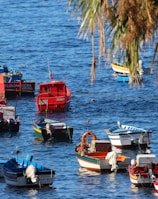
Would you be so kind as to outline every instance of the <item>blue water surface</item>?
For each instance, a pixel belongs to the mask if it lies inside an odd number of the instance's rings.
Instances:
[[[139,188],[132,187],[129,178],[128,173],[122,173],[101,174],[90,172],[80,168],[75,156],[75,146],[80,142],[81,136],[87,128],[95,132],[98,139],[108,139],[104,129],[115,125],[118,120],[123,123],[153,130],[151,149],[158,156],[158,142],[157,138],[158,116],[158,87],[154,73],[144,75],[143,85],[134,89],[126,83],[116,82],[112,76],[113,72],[108,61],[105,65],[101,60],[101,66],[96,68],[97,72],[97,77],[92,87],[90,82],[91,52],[91,38],[84,40],[78,37],[79,23],[77,19],[73,18],[70,12],[66,12],[67,8],[67,1],[63,0],[22,0],[16,1],[0,0],[0,64],[10,67],[17,71],[22,71],[24,79],[36,81],[36,94],[37,92],[39,83],[49,81],[49,76],[48,72],[49,66],[53,71],[54,75],[54,79],[64,80],[72,92],[71,99],[71,108],[68,112],[62,113],[58,113],[43,115],[45,116],[65,122],[74,127],[73,143],[49,143],[41,144],[35,141],[35,135],[32,128],[32,122],[40,116],[36,110],[34,97],[25,97],[8,100],[8,105],[16,106],[17,114],[20,116],[21,122],[20,132],[14,136],[10,137],[7,134],[0,137],[0,150],[1,156],[11,157],[17,145],[21,151],[19,157],[24,158],[28,153],[34,156],[34,160],[48,167],[53,168],[56,172],[53,188],[33,189],[24,189],[7,187],[2,178],[0,182],[0,198],[8,199],[27,198],[35,199],[44,198],[64,199],[105,198],[121,199],[126,198],[133,199],[158,198],[153,188]],[[153,50],[152,46],[143,57],[143,63],[147,66],[149,66]],[[90,123],[88,128],[86,122],[89,118]]]

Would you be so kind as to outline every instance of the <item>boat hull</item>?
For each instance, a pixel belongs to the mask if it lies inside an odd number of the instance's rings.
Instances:
[[[5,107],[0,107],[0,112],[1,116],[0,121],[0,133],[10,132],[11,133],[13,132],[14,133],[18,132],[20,127],[20,121],[18,117],[16,115],[16,108],[12,106],[3,106]]]
[[[52,171],[44,171],[46,172],[35,173],[38,175],[39,181],[38,183],[33,183],[28,179],[27,178],[27,177],[22,174],[19,174],[19,175],[15,173],[8,172],[6,173],[4,179],[5,177],[5,180],[6,184],[10,186],[23,187],[28,187],[43,186],[47,186],[52,185],[54,180],[54,175],[50,172]]]
[[[152,186],[152,181],[149,177],[145,177],[138,175],[133,175],[131,174],[129,175],[131,183],[137,187],[148,187]]]
[[[52,185],[52,184],[54,180],[55,171],[47,168],[35,162],[32,162],[32,156],[29,156],[29,159],[24,160],[20,159],[16,159],[14,158],[10,160],[9,160],[5,163],[3,165],[1,170],[5,180],[6,184],[10,186],[22,187],[47,186]]]
[[[121,149],[125,149],[139,147],[147,147],[151,142],[152,132],[151,130],[147,130],[140,128],[139,128],[132,126],[124,125],[119,126],[121,127],[116,126],[105,130],[110,140],[112,145],[116,147]]]
[[[47,131],[46,127],[46,123],[43,125],[42,123],[41,125],[36,122],[33,123],[33,129],[36,135],[36,137],[43,141],[47,141],[49,140],[56,141],[60,142],[58,141],[64,142],[62,141],[72,142],[73,134],[73,127],[69,126],[64,123],[56,122],[58,121],[54,122],[53,120],[49,120],[48,124],[49,123],[51,124],[50,127],[51,134]]]
[[[119,82],[129,82],[129,76],[125,76],[117,75],[116,80]]]
[[[63,98],[59,97],[55,98],[56,97],[51,97],[45,98],[38,96],[37,98],[36,96],[35,103],[36,101],[36,106],[39,112],[64,112],[68,110],[70,106],[70,101],[68,101],[67,102],[66,97],[61,97]]]
[[[112,63],[111,66],[114,72],[124,74],[129,74],[129,68],[118,64]]]
[[[158,178],[154,178],[156,179],[153,179],[153,185],[156,192],[158,193]]]
[[[9,82],[5,82],[5,93],[6,97],[19,96],[34,95],[35,91],[35,82],[33,81],[25,81],[21,80],[19,81]]]
[[[107,152],[95,152],[93,156],[93,153],[83,155],[78,153],[76,153],[76,156],[79,163],[80,167],[85,168],[92,171],[101,172],[112,172],[111,168],[113,167],[108,163],[110,162],[106,159]],[[130,157],[126,157],[126,159],[122,162],[123,161],[118,161],[117,164],[118,165],[117,172],[126,171],[130,163],[131,159]]]
[[[144,142],[136,143],[138,142],[133,142],[135,139],[135,141],[139,141],[141,134],[142,133],[135,133],[128,135],[128,132],[127,134],[117,135],[109,135],[109,139],[110,139],[112,145],[118,148],[122,149],[126,148],[127,149],[133,147],[139,146],[141,147],[145,147],[149,145],[150,143],[151,137],[151,133],[149,133],[149,135],[144,136],[143,141]],[[132,140],[131,138],[130,136],[132,136]]]

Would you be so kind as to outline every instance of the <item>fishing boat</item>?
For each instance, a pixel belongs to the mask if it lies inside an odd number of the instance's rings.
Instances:
[[[12,70],[14,69],[10,69],[6,66],[0,66],[0,75],[3,76],[4,80],[5,94],[6,97],[20,96],[25,95],[34,95],[35,89],[35,81],[27,81],[23,79],[23,75],[22,72],[17,72]]]
[[[35,103],[38,111],[41,112],[62,112],[68,110],[70,103],[70,99],[71,93],[70,89],[66,86],[65,82],[61,81],[52,80],[52,81],[45,83],[43,83],[39,84],[39,91],[36,97],[35,98]]]
[[[38,138],[44,141],[63,141],[72,142],[73,132],[73,127],[70,126],[65,123],[61,122],[60,122],[56,120],[45,118],[41,118],[36,121],[33,122],[33,128],[36,134],[37,138]]]
[[[76,156],[79,164],[81,168],[85,168],[85,169],[97,172],[116,172],[127,171],[127,169],[131,161],[131,158],[121,154],[119,154],[115,151],[112,150],[110,141],[104,140],[98,140],[96,136],[93,132],[88,131],[83,134],[81,139],[81,143],[75,148]],[[90,141],[88,141],[89,137],[91,137]]]
[[[158,178],[158,165],[155,154],[138,154],[136,157],[136,162],[135,160],[131,160],[131,164],[128,169],[130,179],[131,183],[137,187],[153,187],[153,183],[154,184],[156,188],[157,184],[158,183],[154,179]]]
[[[120,74],[129,75],[130,73],[129,67],[115,62],[116,63],[111,63],[111,66],[114,72]],[[138,72],[140,76],[142,76],[144,71],[143,68],[142,60],[139,60],[138,63]]]
[[[27,155],[27,158],[23,160],[23,159],[16,158],[12,158],[5,163],[4,164],[2,167],[2,173],[4,177],[6,184],[10,186],[23,187],[33,187],[37,186],[41,187],[44,186],[48,186],[52,185],[54,179],[55,171],[52,169],[46,167],[36,162],[32,161],[32,157],[31,155],[29,159]]]
[[[116,63],[111,63],[111,66],[112,68],[115,73],[126,74],[126,75],[129,74],[129,68],[120,64]]]
[[[18,116],[16,114],[16,108],[13,106],[3,106],[1,107],[0,108],[0,133],[4,133],[7,132],[11,133],[14,132],[18,132],[19,130],[20,124],[20,120]]]
[[[125,149],[129,149],[137,147],[145,148],[146,147],[151,143],[152,130],[147,130],[142,128],[134,127],[136,126],[123,125],[118,121],[117,125],[111,128],[107,129],[105,129],[105,131],[107,134],[110,140],[112,145],[118,148],[122,149],[127,148]]]

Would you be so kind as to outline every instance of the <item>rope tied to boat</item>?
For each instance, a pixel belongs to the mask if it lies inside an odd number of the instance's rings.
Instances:
[[[70,129],[69,128],[68,129],[66,125],[68,137],[71,143],[71,141],[72,141]]]

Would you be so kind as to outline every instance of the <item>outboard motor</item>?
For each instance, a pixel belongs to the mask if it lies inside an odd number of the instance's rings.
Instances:
[[[37,183],[38,181],[38,179],[36,175],[35,176],[36,169],[33,165],[29,165],[26,169],[26,172],[25,173],[27,178],[33,183]]]
[[[117,160],[117,153],[114,151],[112,151],[108,153],[105,159],[108,160],[109,164],[110,166],[111,164],[111,171],[116,171],[118,169]]]

